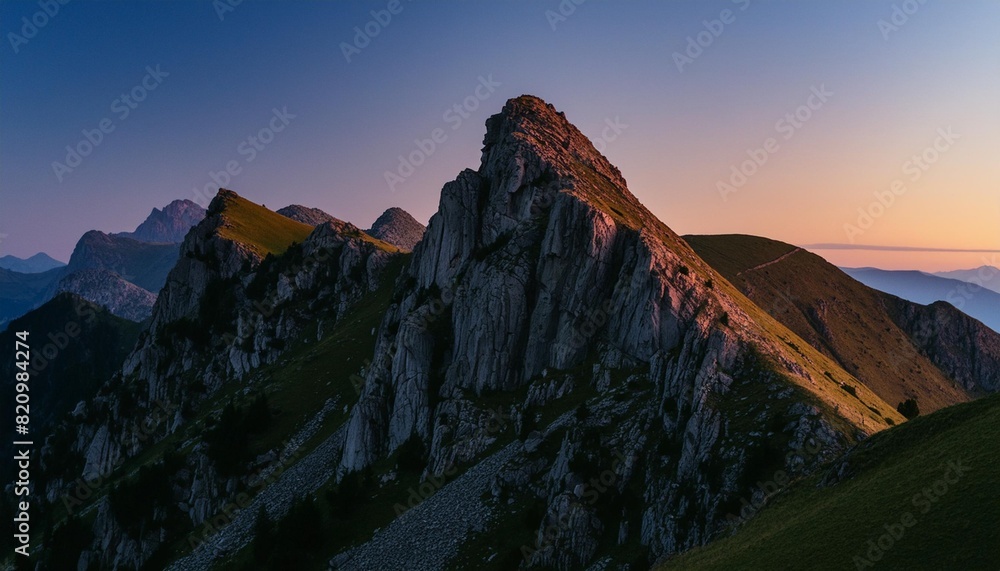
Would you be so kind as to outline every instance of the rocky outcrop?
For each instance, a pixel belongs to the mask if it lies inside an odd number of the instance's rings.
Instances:
[[[188,234],[181,248],[181,255],[155,304],[150,323],[117,376],[106,383],[100,395],[88,403],[74,430],[74,452],[82,456],[84,478],[113,473],[116,467],[182,427],[190,414],[224,385],[247,382],[252,371],[274,361],[319,321],[332,325],[362,297],[378,288],[384,269],[394,254],[350,224],[323,223],[297,245],[289,234],[282,255],[261,257],[259,244],[247,244],[228,237],[253,227],[237,217],[251,214],[259,225],[282,217],[246,201],[231,191],[220,190],[203,221]],[[169,470],[175,497],[170,509],[178,509],[194,526],[232,500],[241,477],[226,478],[217,473],[199,443],[180,469]],[[124,546],[100,555],[101,567],[141,567],[150,550],[105,518],[95,530],[97,544]],[[151,424],[148,414],[159,407],[167,409]],[[268,236],[261,241],[273,249],[281,237]],[[147,529],[142,541],[158,536],[155,530]],[[57,481],[52,486],[57,489],[70,484]]]
[[[166,281],[167,276],[177,261],[179,248],[177,244],[155,244],[93,230],[84,234],[77,243],[68,265],[64,269],[65,275],[85,269],[94,269],[107,270],[116,273],[126,280],[142,288],[155,293],[160,291]]]
[[[774,323],[760,324],[749,313],[756,310],[628,192],[624,178],[563,115],[537,98],[525,96],[509,101],[501,113],[488,119],[480,170],[466,170],[443,188],[440,204],[414,254],[400,298],[386,316],[359,403],[351,412],[341,470],[360,470],[415,437],[427,445],[429,473],[441,471],[445,459],[476,457],[493,441],[458,439],[478,397],[564,385],[600,387],[602,395],[625,388],[614,381],[624,370],[652,388],[631,416],[621,416],[621,430],[634,436],[652,434],[669,451],[658,470],[621,474],[620,487],[640,486],[645,505],[641,525],[631,528],[657,556],[702,543],[724,527],[725,505],[744,492],[748,479],[785,465],[753,456],[784,458],[785,446],[808,438],[821,441],[828,456],[856,438],[854,431],[832,428],[831,404],[797,406],[823,396],[804,394],[821,381],[813,371],[819,355],[790,351],[776,335],[793,335]],[[518,472],[513,489],[540,478],[551,483],[537,488],[547,506],[545,519],[567,519],[538,561],[573,569],[589,560],[594,534],[621,527],[619,521],[595,521],[591,507],[578,508],[571,498],[582,477],[563,470],[549,477],[526,459],[527,470]],[[649,455],[631,439],[597,443],[597,447],[618,446],[624,457]],[[780,446],[770,449],[774,435],[740,423],[744,414],[785,435]],[[734,396],[767,390],[771,398],[750,411]],[[573,436],[590,461],[603,466],[594,442],[583,446],[583,429]],[[820,458],[814,457],[788,469],[809,470]],[[519,404],[515,415],[531,415],[529,402]],[[703,465],[713,458],[721,459],[711,472]],[[683,521],[670,519],[677,513],[689,514]],[[884,415],[896,415],[882,402]],[[885,425],[881,415],[872,427]]]
[[[123,232],[115,235],[145,242],[162,243],[179,243],[183,241],[188,231],[202,220],[206,214],[206,210],[197,204],[189,200],[174,200],[162,209],[154,208],[148,217],[132,232]]]
[[[127,281],[115,272],[99,269],[84,269],[65,276],[58,285],[58,290],[71,292],[106,308],[114,315],[138,322],[150,317],[156,299],[156,295]]]
[[[886,294],[885,302],[890,313],[897,322],[910,336],[917,350],[950,377],[975,394],[1000,391],[1000,335],[982,323],[960,311],[950,304],[942,301],[925,306],[908,302]]]
[[[320,209],[307,207],[299,205],[290,205],[275,211],[279,214],[297,221],[313,226],[317,226],[329,222],[336,224],[343,224],[344,222],[332,216]]]
[[[405,250],[411,251],[422,238],[426,228],[405,211],[397,207],[387,209],[375,222],[370,229],[365,231],[370,235]]]

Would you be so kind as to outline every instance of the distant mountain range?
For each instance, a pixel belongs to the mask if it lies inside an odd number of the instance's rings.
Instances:
[[[150,317],[157,294],[163,286],[179,255],[180,244],[189,230],[205,218],[207,211],[189,200],[175,200],[162,209],[154,208],[148,217],[134,231],[110,234],[95,230],[85,233],[77,243],[68,264],[63,264],[41,253],[26,260],[7,255],[0,266],[0,329],[10,320],[42,304],[60,291],[68,291],[107,308],[115,315],[137,322]],[[409,251],[422,238],[424,227],[403,210],[393,207],[381,215],[369,232],[372,236]],[[317,208],[292,205],[281,209],[278,213],[309,226],[331,222],[338,226],[350,225]]]
[[[41,273],[59,267],[65,266],[66,264],[52,258],[44,253],[40,252],[26,259],[22,259],[11,255],[0,257],[0,269],[4,269],[24,274]]]
[[[85,233],[77,243],[69,262],[39,273],[30,273],[0,269],[0,330],[11,320],[44,303],[61,291],[68,291],[108,308],[113,314],[137,322],[149,317],[156,294],[162,287],[170,270],[176,263],[179,253],[179,243],[187,232],[205,216],[205,210],[190,201],[178,200],[170,203],[162,210],[154,208],[149,216],[134,232],[110,234],[95,230]]]
[[[844,272],[868,286],[919,304],[929,305],[939,301],[947,302],[967,314],[977,319],[995,331],[1000,331],[1000,293],[991,290],[966,281],[941,277],[918,271],[883,270],[875,268],[842,268]],[[1000,275],[995,280],[1000,281]]]
[[[935,276],[963,281],[975,284],[991,290],[1000,294],[1000,268],[988,265],[984,265],[974,269],[939,272],[934,273]]]

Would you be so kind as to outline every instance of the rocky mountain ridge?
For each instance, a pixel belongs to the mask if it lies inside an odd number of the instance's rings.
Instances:
[[[150,317],[157,295],[126,280],[117,273],[104,269],[84,269],[68,274],[59,281],[57,288],[59,292],[70,292],[108,309],[112,314],[138,323]]]
[[[366,230],[368,234],[405,250],[412,251],[416,245],[423,237],[426,228],[404,210],[397,207],[387,209],[373,224],[371,228]]]
[[[438,210],[410,252],[337,219],[306,225],[220,188],[203,219],[186,236],[141,334],[117,373],[74,409],[43,452],[46,500],[53,504],[74,493],[78,478],[107,480],[56,532],[78,534],[79,551],[65,554],[79,568],[259,569],[264,568],[477,568],[636,569],[704,544],[739,527],[745,503],[765,503],[772,492],[759,483],[807,477],[867,437],[907,419],[860,379],[759,306],[634,198],[620,172],[555,108],[534,96],[521,96],[487,121],[479,169],[463,171],[442,189]],[[942,369],[979,378],[990,365],[963,362],[986,338],[959,326],[943,346],[951,348]],[[916,328],[929,317],[917,313],[896,316]]]
[[[443,188],[440,205],[413,257],[403,298],[386,316],[358,405],[353,409],[340,468],[346,472],[361,470],[416,439],[426,451],[427,474],[439,475],[450,466],[472,462],[495,442],[497,437],[459,438],[475,430],[487,413],[477,401],[486,396],[527,390],[527,399],[512,406],[511,415],[522,428],[553,399],[590,385],[606,398],[613,390],[623,391],[624,405],[601,400],[593,406],[610,407],[612,434],[595,444],[583,445],[586,423],[563,436],[561,457],[539,465],[525,448],[498,477],[493,496],[499,499],[524,488],[537,489],[547,515],[538,523],[540,535],[551,520],[572,521],[546,548],[533,552],[529,564],[572,568],[588,562],[608,526],[629,528],[619,542],[633,538],[659,556],[698,545],[725,526],[724,507],[731,497],[749,492],[739,484],[760,468],[746,451],[774,445],[752,429],[736,429],[741,415],[774,417],[774,430],[787,432],[783,446],[802,446],[806,439],[819,440],[828,455],[902,417],[857,381],[778,324],[764,316],[631,195],[621,175],[564,116],[539,99],[526,96],[509,101],[501,113],[488,119],[480,170],[466,170]],[[641,523],[601,519],[573,493],[582,474],[565,466],[616,448],[628,462],[618,488],[636,487],[643,502]],[[719,405],[737,394],[770,390],[770,402],[757,410],[733,411]],[[725,459],[711,478],[698,466],[708,458]],[[660,457],[648,448],[660,438],[677,444],[663,445],[674,452]],[[845,398],[840,384],[852,386],[864,403]],[[808,470],[815,458],[795,466],[777,466],[795,470]],[[683,524],[669,522],[678,512],[692,517]],[[630,396],[627,386],[649,386]]]
[[[181,256],[156,301],[149,325],[115,377],[108,382],[101,395],[88,402],[74,423],[78,436],[70,453],[80,456],[84,478],[110,473],[155,442],[183,428],[205,399],[227,386],[244,382],[253,370],[276,360],[293,340],[299,338],[319,318],[332,325],[360,297],[378,286],[380,274],[396,250],[345,224],[337,228],[330,222],[311,229],[252,203],[227,190],[220,190],[203,221],[189,233],[181,247]],[[232,498],[229,492],[237,482],[222,475],[209,459],[204,445],[190,450],[185,471],[172,479],[171,487],[184,496],[177,506],[168,497],[163,507],[198,526]],[[103,505],[94,529],[101,544],[113,546],[103,551],[84,554],[84,559],[103,566],[141,566],[161,545],[155,534],[134,535]],[[169,416],[151,429],[143,422],[147,413],[171,402]],[[258,236],[246,232],[258,228],[280,229],[283,233]],[[70,480],[52,483],[53,491],[70,484]],[[164,525],[164,521],[154,518],[149,525]]]
[[[741,235],[685,236],[696,252],[760,307],[816,348],[837,362],[891,404],[915,398],[925,413],[972,399],[1000,389],[1000,335],[957,310],[936,312],[866,286],[814,254],[792,245],[760,237]],[[956,368],[957,363],[984,363],[977,371]],[[970,337],[976,341],[966,343],[960,340]]]
[[[190,200],[174,200],[162,209],[154,208],[146,219],[132,232],[122,232],[115,235],[144,242],[159,243],[179,243],[183,241],[188,231],[202,220],[206,213],[205,209]]]
[[[277,213],[302,223],[312,226],[317,226],[327,222],[331,222],[337,224],[344,222],[338,219],[318,208],[307,207],[293,204],[276,211]]]

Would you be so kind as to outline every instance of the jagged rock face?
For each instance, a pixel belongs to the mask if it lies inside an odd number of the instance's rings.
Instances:
[[[102,269],[117,273],[126,280],[152,292],[158,292],[164,284],[167,276],[178,259],[178,244],[157,244],[142,242],[131,238],[113,235],[94,230],[84,234],[78,242],[65,270],[66,274],[85,269]]]
[[[156,295],[125,280],[118,274],[107,270],[97,269],[84,269],[71,274],[63,278],[58,285],[58,290],[72,292],[92,302],[107,308],[114,315],[138,322],[150,317],[156,299]]]
[[[945,302],[937,302],[928,306],[911,303],[893,296],[886,295],[886,304],[897,323],[909,334],[920,353],[968,390],[978,393],[1000,391],[1000,337],[991,329]],[[901,359],[910,357],[902,354]]]
[[[426,229],[424,225],[415,220],[410,214],[398,207],[388,208],[375,222],[370,229],[365,231],[370,235],[400,248],[411,251],[422,238]]]
[[[230,191],[219,191],[204,220],[188,234],[181,248],[182,254],[154,306],[150,323],[119,372],[87,406],[70,433],[74,434],[73,452],[82,455],[84,477],[111,473],[118,465],[182,426],[192,410],[226,383],[244,383],[253,369],[277,360],[293,341],[302,338],[307,328],[321,318],[327,324],[335,323],[360,297],[378,288],[385,267],[394,255],[352,225],[328,223],[317,226],[302,244],[291,246],[281,257],[262,259],[255,248],[220,236],[220,230],[235,222],[227,217],[230,203],[243,200]],[[185,489],[182,510],[196,526],[207,514],[216,513],[233,496],[236,480],[220,480],[203,453],[186,457],[187,467],[174,476],[175,496]],[[94,526],[97,544],[117,546],[114,552],[93,554],[102,567],[139,568],[159,543],[159,531],[147,530],[154,542],[144,536],[141,544],[126,535],[104,511]],[[53,490],[68,486],[77,473],[50,484]],[[157,423],[148,423],[151,412],[163,407],[168,406]]]
[[[486,394],[545,384],[545,375],[590,363],[589,373],[566,378],[564,382],[612,389],[609,371],[635,370],[654,387],[633,416],[622,418],[622,425],[636,435],[652,432],[677,443],[670,470],[646,473],[641,482],[646,502],[641,541],[659,555],[703,542],[722,525],[721,507],[752,469],[744,447],[763,438],[728,429],[733,419],[718,403],[729,395],[766,380],[775,398],[753,415],[786,418],[791,440],[819,436],[832,453],[844,446],[848,438],[832,429],[816,408],[796,408],[792,390],[779,374],[771,380],[752,364],[757,353],[769,356],[791,374],[808,374],[755,325],[737,301],[708,281],[715,275],[677,236],[647,211],[627,190],[622,176],[565,117],[537,98],[525,96],[508,102],[502,113],[488,119],[480,170],[466,170],[443,188],[439,209],[415,250],[400,300],[385,318],[360,401],[351,414],[341,466],[345,470],[360,470],[416,435],[430,447],[429,465],[436,474],[454,458],[470,458],[486,449],[494,439],[454,440],[475,415],[467,400]],[[571,522],[538,561],[570,569],[591,557],[592,537],[601,526],[565,496],[578,484],[562,472],[548,479],[555,485],[544,487],[549,519],[562,516]],[[512,480],[520,483],[546,477],[535,464]],[[727,458],[710,480],[701,465],[711,457]],[[618,446],[629,454],[649,455],[635,445],[644,439],[622,439]],[[694,514],[686,523],[671,522],[669,515],[680,511]],[[725,313],[727,326],[718,325]]]
[[[317,226],[329,222],[337,224],[342,224],[343,222],[320,209],[307,207],[299,205],[290,205],[276,211],[277,213],[292,219],[313,226]]]
[[[197,204],[189,200],[175,200],[161,210],[155,207],[145,221],[138,226],[134,232],[119,233],[118,236],[126,237],[145,242],[168,243],[179,243],[183,241],[188,231],[202,220],[206,214],[206,210]]]

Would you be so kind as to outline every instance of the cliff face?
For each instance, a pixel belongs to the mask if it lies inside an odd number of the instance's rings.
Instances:
[[[164,437],[182,429],[202,403],[226,385],[248,386],[251,371],[277,360],[293,341],[302,339],[307,328],[319,321],[334,324],[356,301],[379,285],[383,269],[397,250],[371,238],[349,224],[323,224],[311,230],[249,202],[223,189],[211,204],[207,217],[185,237],[180,256],[155,304],[149,324],[117,375],[106,383],[97,397],[81,404],[71,420],[72,455],[79,455],[83,478],[104,477]],[[165,514],[174,513],[196,527],[231,500],[239,486],[247,486],[252,470],[224,478],[207,455],[204,443],[197,445],[175,466],[164,460],[170,491],[151,522],[169,529]],[[95,544],[103,548],[84,554],[84,558],[105,568],[140,567],[161,545],[155,526],[136,536],[136,531],[124,528],[117,514],[122,509],[102,500],[94,524]],[[48,493],[51,501],[72,487],[77,472],[51,480]],[[282,257],[261,255],[265,249],[281,249]],[[271,228],[265,237],[248,232],[261,227]]]
[[[583,443],[591,423],[565,419],[566,436],[555,464],[539,463],[526,448],[512,462],[516,467],[497,477],[496,492],[535,486],[547,506],[545,519],[574,522],[531,561],[569,569],[587,562],[601,528],[625,526],[622,541],[635,534],[658,555],[701,543],[723,526],[726,504],[747,491],[742,483],[771,469],[805,470],[822,456],[835,453],[858,436],[857,428],[878,429],[899,415],[875,396],[864,392],[878,416],[857,403],[841,405],[821,371],[835,372],[848,384],[856,381],[816,352],[797,347],[794,335],[763,316],[630,194],[621,175],[564,116],[537,98],[526,96],[509,101],[502,112],[488,120],[480,170],[466,170],[443,188],[439,208],[414,252],[407,279],[380,330],[378,343],[360,400],[350,417],[341,467],[346,471],[360,470],[415,438],[426,446],[428,474],[439,474],[454,463],[466,462],[487,450],[498,439],[477,428],[488,413],[481,401],[492,394],[515,395],[509,410],[519,428],[529,429],[559,395],[595,389],[611,434],[598,442]],[[602,451],[616,450],[624,460],[616,487],[640,489],[643,516],[630,531],[621,516],[602,521],[580,498],[581,471],[567,465],[606,456]],[[796,462],[771,462],[809,439],[820,442],[824,454]],[[750,406],[736,397],[757,394]],[[556,434],[551,424],[539,439]]]
[[[885,304],[899,325],[910,335],[916,350],[967,390],[978,395],[988,392],[1000,392],[1000,335],[980,322],[963,313],[948,303],[939,301],[927,306],[919,305],[885,294]]]
[[[78,242],[68,264],[64,269],[64,275],[86,269],[96,269],[112,271],[142,288],[155,293],[163,286],[167,276],[176,262],[178,255],[178,245],[142,242],[128,237],[108,234],[94,230],[84,234]]]
[[[58,290],[72,292],[92,302],[107,308],[114,315],[138,322],[150,317],[156,299],[156,295],[127,281],[115,272],[99,269],[83,269],[68,275],[61,279],[58,285]]]

